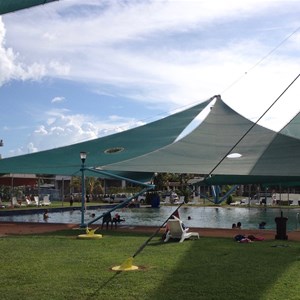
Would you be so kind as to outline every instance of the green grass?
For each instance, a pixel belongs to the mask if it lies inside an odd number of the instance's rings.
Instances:
[[[82,240],[75,238],[80,232],[74,230],[40,235],[1,237],[0,242],[1,255],[0,292],[1,300],[10,299],[52,299],[92,299],[167,299],[206,299],[235,299],[299,299],[300,291],[300,243],[289,241],[267,241],[241,244],[227,238],[201,238],[197,240],[189,240],[180,244],[177,242],[163,243],[156,236],[145,249],[134,258],[134,264],[142,267],[139,271],[119,272],[111,272],[111,267],[119,265],[132,255],[150,236],[141,234],[132,234],[104,231],[102,240]]]

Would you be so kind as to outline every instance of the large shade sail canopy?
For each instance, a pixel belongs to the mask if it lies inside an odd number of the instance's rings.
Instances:
[[[89,168],[120,174],[127,177],[140,176],[157,172],[184,173],[210,175],[206,180],[216,183],[286,182],[291,181],[296,182],[300,181],[300,159],[299,118],[295,117],[281,132],[275,132],[256,124],[237,113],[221,100],[221,96],[214,96],[209,100],[193,107],[160,120],[120,133],[89,141],[55,149],[0,160],[0,173],[27,173],[72,175],[79,172],[80,166],[79,152],[85,151],[89,154],[86,163]],[[209,111],[206,117],[189,131],[185,131],[205,108]]]
[[[202,183],[211,184],[282,183],[296,184],[300,183],[300,113],[295,117],[279,132],[275,132],[252,122],[236,112],[223,102],[220,96],[215,96],[204,102],[160,120],[119,133],[89,141],[49,150],[10,158],[0,159],[0,175],[9,173],[32,174],[76,175],[80,172],[81,164],[79,153],[83,151],[88,153],[85,163],[86,175],[108,178],[117,176],[146,181],[156,172],[202,174],[205,179]],[[0,15],[59,0],[0,0]],[[209,111],[206,117],[201,116],[201,122],[195,122],[204,111]]]
[[[284,128],[280,131],[281,133],[288,136],[293,137],[300,139],[300,113],[298,113]]]
[[[39,5],[40,5],[56,1],[59,1],[57,0],[0,0],[0,15],[13,12],[24,9]]]
[[[210,100],[202,103],[183,111],[154,122],[122,132],[93,140],[59,148],[0,160],[0,173],[18,173],[74,175],[79,172],[81,163],[79,156],[81,151],[87,152],[87,158],[85,164],[87,168],[94,168],[104,165],[109,165],[139,157],[155,151],[173,143],[182,132],[208,104]],[[153,173],[145,169],[140,168],[137,170],[130,170],[128,174],[126,170],[113,170],[121,176],[133,176],[136,172],[138,177],[144,173]]]
[[[151,153],[125,161],[120,162],[107,165],[100,165],[101,168],[113,170],[145,170],[157,172],[188,173],[209,174],[214,168],[213,175],[242,175],[265,176],[300,176],[300,169],[295,166],[300,166],[300,140],[282,133],[278,133],[258,125],[255,125],[236,147],[232,148],[254,124],[252,122],[237,113],[229,107],[218,97],[206,119],[191,133],[175,143],[166,146]],[[225,157],[221,164],[215,169],[218,163]]]

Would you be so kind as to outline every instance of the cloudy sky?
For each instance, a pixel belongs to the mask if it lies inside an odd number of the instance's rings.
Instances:
[[[129,1],[61,0],[57,2],[0,16],[0,139],[4,139],[4,145],[0,150],[3,158],[58,147],[99,137],[150,122],[194,104],[200,103],[217,94],[236,111],[255,122],[300,73],[300,6],[298,0],[240,0],[236,1],[226,0]],[[261,122],[264,126],[278,130],[300,110],[300,79],[298,79],[278,101]]]

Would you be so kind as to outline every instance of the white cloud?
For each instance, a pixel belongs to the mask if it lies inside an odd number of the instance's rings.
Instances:
[[[1,17],[0,18],[0,86],[11,78],[13,74],[15,56],[11,48],[6,49],[5,46],[5,33],[6,31],[3,23]]]
[[[134,126],[142,125],[142,122],[139,122],[122,117],[116,116],[111,116],[105,121],[100,122],[95,120],[90,121],[92,117],[78,114],[73,115],[65,110],[51,110],[46,114],[47,116],[45,124],[40,125],[28,138],[30,147],[27,147],[26,151],[46,150],[88,140],[126,130]],[[19,149],[18,154],[21,154],[24,149]]]
[[[19,53],[14,51],[12,47],[6,47],[6,30],[3,21],[0,15],[0,86],[11,80],[39,80],[43,77],[50,73],[63,75],[69,73],[69,67],[64,64],[60,64],[56,61],[52,60],[48,63],[41,63],[33,62],[28,64],[24,62]]]
[[[44,69],[40,70],[42,75],[55,76],[80,81],[111,84],[121,87],[139,84],[149,96],[143,100],[149,101],[157,96],[149,94],[151,87],[147,90],[146,86],[150,84],[161,93],[173,85],[172,78],[168,79],[176,71],[187,69],[186,73],[195,83],[195,75],[203,79],[193,69],[207,66],[216,57],[216,53],[222,49],[220,44],[214,49],[196,50],[184,50],[184,41],[172,47],[163,44],[173,35],[198,30],[200,39],[203,31],[224,18],[233,20],[247,17],[277,4],[267,1],[219,1],[186,1],[136,1],[124,3],[123,1],[90,1],[83,4],[77,1],[62,2],[49,5],[45,9],[25,10],[21,13],[9,15],[6,19],[11,33],[9,40],[22,54],[22,60],[31,63],[37,60],[43,61]],[[18,36],[27,36],[25,44]],[[221,52],[217,57],[223,62]],[[93,5],[92,10],[88,8],[87,4]],[[83,12],[78,10],[84,6]],[[44,26],[34,26],[41,23]],[[152,46],[151,42],[158,43]]]
[[[29,143],[27,146],[28,152],[31,153],[39,151],[38,150],[38,149],[34,147],[33,143]]]
[[[59,103],[64,101],[65,99],[66,98],[61,96],[58,96],[54,97],[51,101],[51,103]]]
[[[36,78],[43,73],[40,66],[38,64],[34,64],[30,66],[24,68],[22,65],[17,63],[17,56],[14,52],[12,48],[5,48],[5,36],[6,32],[3,21],[0,16],[0,87],[4,83],[12,79],[21,79]]]
[[[39,150],[35,147],[34,147],[33,143],[30,142],[25,146],[20,147],[15,150],[10,150],[9,152],[9,156],[14,156],[26,154],[36,152]]]
[[[10,47],[6,47],[6,39],[5,41],[6,30],[3,21],[0,15],[0,86],[6,83],[11,80],[38,80],[47,74],[46,65],[35,62],[28,64],[24,63],[20,60],[19,53],[17,53]],[[50,71],[52,69],[58,71],[58,65],[52,62],[49,66]],[[60,69],[62,74],[66,72],[66,67]],[[65,71],[63,73],[62,69]]]
[[[9,15],[7,19],[11,33],[9,39],[22,54],[24,61],[31,62],[37,59],[43,61],[44,67],[40,69],[40,74],[99,84],[107,84],[117,87],[135,100],[160,102],[165,99],[176,104],[182,101],[182,94],[184,94],[184,101],[211,96],[211,91],[221,90],[229,80],[228,69],[233,80],[237,79],[234,74],[240,74],[269,50],[255,41],[237,41],[233,45],[230,38],[225,46],[216,44],[214,48],[208,48],[199,42],[196,48],[184,48],[184,33],[198,32],[200,41],[202,34],[216,24],[237,21],[259,14],[263,14],[268,9],[274,9],[279,3],[272,1],[209,1],[139,1],[125,2],[121,1],[87,1],[84,6],[81,2],[73,1],[51,4],[40,9],[26,10],[21,13]],[[167,46],[170,36],[182,33],[183,42]],[[28,42],[24,43],[18,35],[25,35]],[[44,26],[34,26],[40,21]],[[138,85],[140,93],[133,89]],[[92,10],[87,5],[93,5]],[[21,17],[23,22],[17,22]],[[156,42],[153,47],[150,42]]]
[[[92,90],[102,95],[120,96],[144,103],[150,106],[173,108],[204,100],[216,94],[221,94],[224,101],[242,114],[256,120],[280,94],[298,73],[299,57],[299,36],[297,32],[276,49],[279,44],[298,26],[298,17],[290,18],[291,14],[297,12],[297,4],[293,1],[250,0],[240,1],[207,0],[201,1],[102,1],[95,0],[83,1],[71,0],[58,2],[5,16],[0,24],[0,85],[12,79],[29,80],[49,77],[84,83]],[[46,121],[30,135],[31,149],[46,149],[94,138],[131,127],[137,124],[135,120],[121,119],[112,115],[105,121],[89,116],[66,110],[51,110],[44,119]],[[293,87],[264,119],[261,123],[279,130],[287,118],[299,110],[297,99],[300,86],[297,82]],[[64,102],[64,97],[58,96],[51,100],[52,103]],[[282,12],[286,12],[286,19],[277,16]]]
[[[45,127],[44,125],[41,125],[39,128],[34,131],[35,134],[40,135],[47,135],[48,133],[48,132]]]

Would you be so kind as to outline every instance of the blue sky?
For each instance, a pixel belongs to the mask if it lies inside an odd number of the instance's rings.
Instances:
[[[220,93],[223,100],[239,113],[255,121],[284,90],[299,73],[300,55],[300,7],[298,1],[271,1],[261,0],[227,1],[219,0],[187,1],[126,1],[63,0],[52,3],[4,15],[0,19],[0,139],[4,139],[4,147],[0,148],[2,158],[54,148],[92,139],[117,132],[152,121],[205,100]],[[284,95],[260,123],[277,131],[300,110],[300,78]]]

